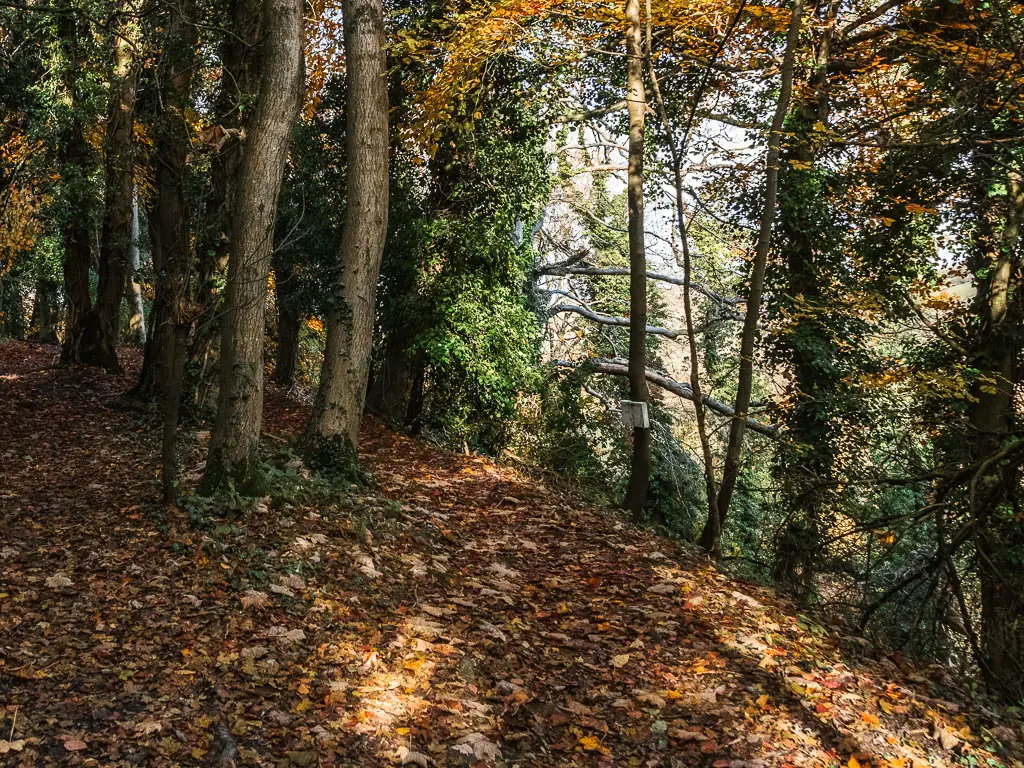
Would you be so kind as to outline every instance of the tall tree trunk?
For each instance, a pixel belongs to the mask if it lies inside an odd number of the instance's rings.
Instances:
[[[276,289],[278,320],[278,332],[276,360],[274,374],[276,383],[287,388],[294,385],[298,360],[301,321],[297,304],[298,277],[290,254],[285,250],[277,250],[273,258],[274,282]]]
[[[145,314],[141,286],[138,280],[138,274],[140,267],[140,233],[139,208],[137,194],[133,194],[131,214],[131,237],[128,255],[128,272],[125,287],[125,296],[129,309],[129,338],[132,344],[140,347],[145,345],[147,337]]]
[[[970,413],[970,460],[981,463],[1007,445],[1015,429],[1014,389],[1019,378],[1020,328],[1024,318],[1024,283],[1022,279],[1021,228],[1024,223],[1024,184],[1019,174],[1013,172],[982,187],[977,240],[978,255],[973,268],[979,288],[974,307],[981,322],[972,362],[980,374]],[[1008,702],[1016,703],[1024,699],[1024,569],[1020,565],[1024,550],[1024,529],[1013,497],[1020,487],[1019,470],[1004,469],[997,462],[980,478],[977,494],[972,494],[972,512],[979,524],[977,569],[981,593],[981,666],[992,684]],[[1002,187],[1006,191],[1001,195],[991,191]]]
[[[198,288],[199,314],[189,350],[189,361],[203,363],[190,370],[207,371],[212,368],[206,363],[214,357],[219,335],[223,277],[227,268],[232,238],[233,206],[242,166],[245,145],[241,138],[259,91],[260,44],[263,20],[263,0],[231,0],[228,18],[231,34],[226,36],[221,46],[222,73],[215,108],[217,126],[210,138],[215,150],[211,158],[210,187],[198,240],[199,260]],[[191,393],[202,385],[200,381],[190,381],[184,390]]]
[[[256,110],[246,136],[239,184],[234,205],[225,312],[222,323],[220,383],[217,412],[202,489],[207,493],[230,481],[242,488],[251,486],[258,473],[258,448],[262,419],[263,395],[263,358],[267,288],[278,199],[292,131],[298,115],[303,79],[302,0],[266,0],[264,7],[264,31],[260,90]]]
[[[627,70],[627,97],[629,120],[627,195],[628,201],[628,230],[630,273],[629,295],[630,309],[628,372],[630,400],[646,404],[650,400],[646,377],[647,278],[645,244],[643,175],[644,171],[644,133],[646,98],[643,74],[642,28],[639,0],[625,0]],[[651,457],[651,431],[649,427],[634,426],[630,477],[623,504],[636,522],[641,523],[650,479]]]
[[[813,126],[828,124],[830,109],[830,84],[828,68],[832,52],[838,3],[833,0],[826,5],[810,78],[793,110],[791,133],[793,144],[781,156],[785,173],[781,182],[780,209],[782,213],[779,229],[781,261],[786,265],[784,297],[779,297],[794,319],[776,343],[783,347],[791,368],[790,401],[794,404],[786,417],[791,439],[787,443],[801,446],[800,455],[786,455],[780,476],[788,517],[776,543],[772,579],[790,588],[804,601],[812,594],[816,554],[825,517],[834,495],[827,483],[832,475],[835,456],[833,411],[841,382],[830,365],[840,353],[827,326],[827,290],[830,279],[826,248],[818,243],[826,218],[814,208],[827,206],[827,189],[820,189],[820,196],[807,193],[822,174]],[[787,181],[793,185],[793,194],[786,195]]]
[[[766,190],[752,270],[746,312],[740,339],[738,386],[722,478],[718,496],[718,521],[708,521],[700,537],[701,548],[716,558],[720,555],[721,533],[739,474],[743,441],[753,385],[753,357],[758,333],[759,319],[768,258],[776,213],[779,167],[783,126],[792,95],[796,55],[804,5],[803,0],[793,0],[781,73],[780,91],[769,134],[766,158]]]
[[[64,251],[62,263],[65,304],[65,326],[61,354],[61,363],[80,362],[79,349],[84,321],[91,309],[89,278],[91,255],[89,239],[89,209],[91,204],[88,176],[89,155],[91,150],[85,140],[84,129],[79,115],[80,101],[77,82],[81,55],[79,51],[79,18],[73,13],[67,12],[59,16],[59,32],[65,48],[66,63],[63,75],[64,87],[71,106],[73,117],[64,134],[59,154],[60,166],[66,190],[66,219],[64,223]],[[61,5],[70,9],[70,4],[65,2]]]
[[[167,404],[168,395],[175,387],[175,353],[179,327],[189,323],[190,285],[193,257],[190,241],[189,209],[185,190],[189,147],[189,131],[185,117],[186,110],[191,107],[191,93],[197,35],[193,20],[194,2],[187,0],[183,3],[169,5],[164,30],[160,99],[163,109],[156,121],[156,137],[152,159],[156,192],[151,209],[147,213],[152,251],[153,268],[156,278],[156,294],[151,313],[149,333],[140,379],[133,392],[134,396]]]
[[[375,296],[387,230],[389,183],[389,141],[383,0],[344,0],[343,5],[347,90],[347,208],[342,247],[343,271],[342,284],[335,287],[333,302],[327,314],[327,340],[320,384],[305,437],[309,457],[324,456],[324,441],[347,443],[346,453],[354,453],[364,406],[369,371],[375,313]]]
[[[132,2],[126,2],[115,12],[114,35],[114,64],[111,72],[104,148],[105,176],[105,207],[101,238],[97,300],[85,327],[81,341],[80,358],[84,362],[113,370],[120,370],[116,351],[119,339],[121,305],[132,240],[132,230],[134,143],[134,121],[138,74],[136,59],[138,36],[137,10]]]

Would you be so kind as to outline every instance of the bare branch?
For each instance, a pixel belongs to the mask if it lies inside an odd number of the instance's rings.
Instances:
[[[578,314],[594,322],[601,324],[627,328],[631,327],[630,318],[600,314],[581,306],[570,304],[559,304],[552,307],[547,311],[552,315],[567,312]],[[679,335],[678,331],[658,326],[647,325],[646,329],[649,334],[659,335],[675,340]]]
[[[644,374],[648,382],[687,400],[694,401],[693,392],[689,384],[676,381],[665,374],[648,368]],[[618,359],[592,358],[584,363],[598,373],[620,376],[626,376],[628,371],[627,361]],[[778,425],[766,424],[748,416],[745,421],[749,429],[760,434],[773,438],[778,436],[779,430]],[[708,397],[702,397],[703,403],[709,409],[727,418],[735,418],[735,411],[731,406]],[[560,368],[578,368],[581,364],[570,361],[558,360],[553,363]]]

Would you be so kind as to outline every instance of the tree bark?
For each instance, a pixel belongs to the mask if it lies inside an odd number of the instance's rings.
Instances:
[[[393,429],[399,430],[405,427],[407,407],[410,401],[415,353],[408,348],[413,334],[402,328],[397,328],[387,341],[384,359],[368,396],[368,408],[376,413]]]
[[[220,50],[222,72],[215,108],[218,123],[210,142],[215,144],[211,160],[210,187],[198,240],[198,318],[189,349],[190,362],[202,361],[202,365],[191,367],[196,370],[208,371],[207,360],[214,358],[219,334],[223,279],[228,263],[231,244],[235,193],[238,187],[244,153],[244,143],[240,138],[250,118],[259,90],[263,0],[231,0],[229,14],[230,34],[225,37]],[[194,379],[184,389],[191,394],[202,384]]]
[[[647,279],[645,244],[643,175],[644,171],[644,131],[646,100],[643,72],[642,30],[639,0],[625,0],[627,71],[627,96],[629,119],[627,197],[628,203],[628,231],[630,274],[629,294],[630,300],[628,373],[630,400],[646,403],[650,400],[646,377]],[[630,477],[623,504],[636,523],[641,523],[650,479],[651,457],[651,429],[637,426],[633,430],[633,442]]]
[[[974,308],[981,322],[971,361],[980,373],[970,413],[970,460],[981,462],[1005,446],[1015,430],[1014,390],[1019,376],[1017,361],[1020,352],[1019,329],[1024,321],[1020,251],[1021,229],[1024,219],[1024,182],[1016,172],[994,183],[982,185],[976,246],[979,252],[973,267],[979,289]],[[973,498],[971,513],[979,521],[978,565],[981,599],[981,657],[978,661],[993,687],[1009,702],[1015,703],[1024,698],[1024,572],[1019,563],[1024,551],[1024,529],[1012,499],[1019,486],[1019,471],[995,465],[980,478],[977,503]],[[989,190],[1001,186],[1006,190],[1004,195],[994,195]]]
[[[170,391],[175,388],[175,355],[179,327],[190,323],[190,280],[193,262],[190,233],[189,209],[185,190],[189,147],[189,132],[184,113],[191,106],[191,93],[197,35],[193,19],[194,3],[189,1],[168,6],[163,46],[160,101],[164,108],[156,121],[156,136],[152,159],[156,192],[152,206],[147,212],[156,285],[156,294],[150,317],[150,331],[139,381],[132,393],[134,397],[166,403]]]
[[[57,303],[57,286],[52,284],[47,279],[40,279],[36,286],[32,314],[30,322],[30,340],[45,344],[58,344],[58,339],[56,329],[58,312]]]
[[[64,251],[62,263],[65,304],[65,326],[61,354],[61,363],[81,362],[79,352],[84,320],[92,308],[89,281],[91,254],[88,229],[90,201],[87,176],[90,150],[84,136],[84,130],[79,113],[80,101],[77,81],[81,56],[79,50],[79,18],[71,12],[59,16],[59,32],[65,48],[66,63],[62,77],[66,93],[72,108],[73,117],[64,134],[59,155],[61,171],[65,187],[67,209],[64,236]],[[65,2],[61,5],[70,9],[70,4]]]
[[[277,350],[274,374],[276,383],[284,387],[291,387],[295,382],[298,359],[301,322],[297,304],[298,277],[290,255],[283,251],[276,251],[273,258],[274,279],[278,319]]]
[[[126,2],[116,12],[113,26],[114,46],[114,60],[111,73],[104,152],[105,206],[101,238],[97,300],[82,336],[80,353],[81,361],[111,370],[120,370],[117,354],[120,326],[120,311],[132,242],[134,139],[134,121],[138,76],[136,57],[138,38],[137,10],[132,2]]]
[[[141,347],[145,345],[147,337],[146,322],[141,286],[137,279],[141,263],[139,246],[140,238],[139,207],[137,195],[133,194],[131,214],[131,237],[128,255],[128,272],[125,284],[125,296],[129,309],[129,339],[132,344]]]
[[[766,189],[753,265],[745,318],[741,334],[737,395],[734,408],[735,416],[731,423],[726,455],[718,497],[718,521],[708,521],[700,537],[703,550],[716,558],[720,555],[721,533],[739,474],[742,448],[753,384],[753,358],[758,332],[759,318],[768,258],[777,206],[778,177],[784,119],[789,109],[793,86],[795,63],[804,5],[803,0],[793,0],[781,73],[780,91],[770,130],[766,158]]]
[[[302,89],[303,51],[302,0],[266,0],[263,13],[265,34],[261,56],[261,82],[257,106],[245,140],[240,178],[234,203],[231,246],[222,330],[218,407],[202,489],[208,493],[231,481],[243,489],[251,486],[258,475],[258,446],[262,422],[265,307],[278,199],[294,123],[297,119]]]
[[[309,458],[324,454],[325,441],[347,443],[344,455],[348,456],[356,450],[368,379],[376,305],[375,296],[387,230],[389,183],[388,97],[387,93],[383,4],[381,0],[345,0],[343,6],[347,88],[347,209],[342,245],[343,274],[341,286],[336,284],[331,308],[327,314],[327,340],[320,384],[305,437]]]

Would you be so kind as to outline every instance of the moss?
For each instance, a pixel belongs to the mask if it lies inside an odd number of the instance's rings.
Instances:
[[[311,470],[333,482],[348,482],[363,486],[372,484],[369,475],[360,464],[355,447],[347,435],[327,436],[304,437],[302,453],[306,464]]]

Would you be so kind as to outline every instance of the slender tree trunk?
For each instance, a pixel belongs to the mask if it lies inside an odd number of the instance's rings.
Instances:
[[[59,154],[61,171],[66,190],[68,212],[64,227],[64,251],[62,263],[65,304],[64,336],[61,353],[61,363],[80,363],[79,349],[84,321],[91,309],[91,297],[89,287],[89,274],[91,259],[88,212],[91,204],[88,177],[90,149],[84,137],[84,128],[77,108],[81,108],[77,82],[80,61],[78,17],[72,13],[64,13],[59,18],[60,35],[65,47],[66,64],[63,76],[65,91],[72,107],[73,118],[67,128]],[[70,3],[64,2],[61,6],[70,8]]]
[[[58,344],[58,339],[56,331],[57,317],[57,304],[56,299],[57,287],[46,280],[40,279],[37,283],[34,297],[32,314],[30,322],[30,340],[45,344]]]
[[[277,295],[278,331],[276,363],[274,373],[276,382],[283,387],[291,387],[295,382],[298,360],[301,320],[296,302],[298,277],[289,253],[279,250],[273,256],[274,280]]]
[[[715,558],[720,555],[721,534],[738,477],[747,416],[753,385],[753,363],[766,270],[777,206],[778,178],[783,126],[792,95],[796,55],[804,5],[803,0],[793,0],[781,73],[780,91],[770,130],[766,158],[766,190],[752,270],[746,313],[741,334],[738,383],[734,417],[731,423],[723,474],[718,496],[718,520],[716,525],[711,521],[705,526],[700,539],[701,547]]]
[[[117,354],[120,325],[120,312],[131,245],[132,230],[134,143],[134,121],[138,74],[136,59],[138,36],[137,10],[132,2],[123,4],[115,13],[114,33],[114,64],[111,72],[104,151],[105,173],[105,209],[102,227],[99,266],[99,281],[96,304],[86,323],[81,342],[80,356],[82,361],[112,370],[120,370]]]
[[[389,143],[383,0],[344,0],[343,5],[347,87],[347,209],[342,246],[343,272],[342,285],[336,286],[333,304],[327,315],[327,340],[320,384],[305,438],[309,458],[338,454],[324,451],[325,441],[347,443],[346,454],[355,454],[366,393],[375,316],[375,296],[387,230]]]
[[[302,0],[266,0],[264,7],[265,36],[261,53],[261,85],[256,109],[246,137],[239,184],[234,203],[225,314],[222,320],[222,332],[218,407],[202,489],[207,493],[231,481],[241,488],[250,487],[258,474],[258,446],[261,429],[263,400],[263,358],[267,288],[278,199],[292,131],[297,118],[302,90],[303,57]]]
[[[145,345],[147,337],[145,314],[141,286],[138,280],[138,274],[140,267],[140,251],[139,246],[140,236],[139,208],[137,195],[133,195],[131,217],[131,239],[128,254],[128,273],[125,285],[125,296],[129,309],[129,338],[132,344],[140,347]]]
[[[663,98],[652,54],[651,0],[646,0],[647,24],[646,55],[655,103],[669,145],[674,186],[676,221],[683,259],[683,305],[689,356],[689,380],[695,411],[695,419],[702,456],[707,504],[706,521],[718,538],[718,488],[714,464],[714,457],[706,422],[705,397],[701,380],[697,333],[693,317],[692,288],[693,261],[689,246],[689,230],[685,212],[683,163],[692,135],[696,114],[704,97],[712,70],[712,65],[724,49],[745,10],[746,2],[742,0],[706,67],[693,98],[682,136],[678,144]]]
[[[156,192],[151,209],[147,212],[156,285],[156,293],[140,379],[133,392],[134,397],[167,403],[168,394],[175,386],[175,351],[178,327],[190,324],[190,283],[193,261],[190,233],[189,210],[185,189],[189,146],[189,132],[184,113],[191,106],[191,92],[197,35],[193,20],[194,2],[187,0],[181,4],[170,4],[164,30],[160,99],[163,109],[156,121],[156,137],[152,160]]]
[[[407,406],[410,399],[413,374],[414,354],[407,346],[412,334],[402,332],[406,329],[398,328],[389,339],[382,364],[368,396],[368,407],[379,415],[392,429],[402,429],[405,423]]]
[[[644,132],[646,100],[643,72],[642,30],[639,0],[625,0],[627,70],[627,97],[629,120],[627,196],[628,200],[628,230],[630,273],[630,317],[628,371],[630,400],[646,404],[650,400],[646,377],[647,279],[645,244],[643,175],[644,171]],[[633,445],[630,477],[623,505],[637,523],[642,522],[650,478],[651,458],[651,429],[635,425],[633,432]]]

